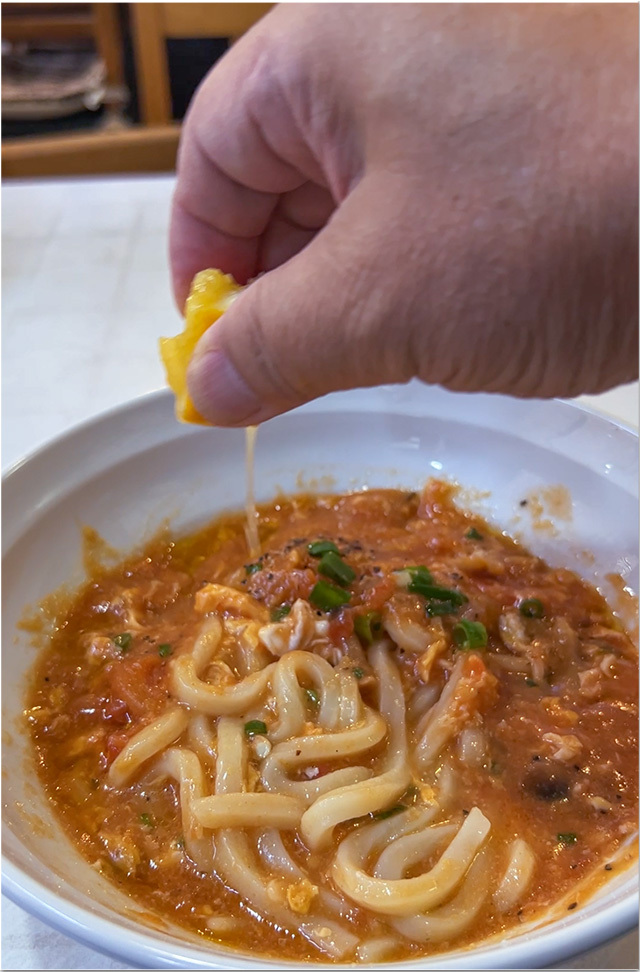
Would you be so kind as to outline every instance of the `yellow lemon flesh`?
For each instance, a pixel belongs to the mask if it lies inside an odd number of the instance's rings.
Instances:
[[[234,298],[242,289],[231,276],[214,269],[200,271],[193,279],[185,310],[185,326],[183,332],[172,338],[160,338],[160,353],[165,369],[168,383],[175,395],[176,401],[176,417],[182,422],[210,425],[196,409],[188,393],[186,372],[196,345],[204,333],[224,313]]]

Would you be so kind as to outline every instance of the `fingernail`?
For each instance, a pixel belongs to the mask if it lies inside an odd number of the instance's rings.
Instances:
[[[262,403],[240,375],[224,350],[213,349],[194,355],[188,370],[188,386],[191,397],[197,409],[203,416],[214,424],[223,425],[238,425],[247,424],[262,411]]]

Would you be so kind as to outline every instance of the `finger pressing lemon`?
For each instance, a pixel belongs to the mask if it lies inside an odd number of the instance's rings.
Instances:
[[[211,424],[200,415],[190,398],[187,385],[187,369],[197,343],[205,332],[227,309],[236,295],[243,289],[232,277],[214,269],[208,269],[200,272],[194,277],[185,308],[185,326],[183,331],[174,337],[160,339],[160,353],[166,372],[168,384],[174,393],[176,401],[176,416],[180,421],[207,425]]]

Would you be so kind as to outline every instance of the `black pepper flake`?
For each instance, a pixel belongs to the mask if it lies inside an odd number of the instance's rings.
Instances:
[[[469,810],[465,809],[463,809],[462,812],[464,816],[467,816],[469,814]]]
[[[519,502],[520,507],[524,507],[528,505],[528,500],[526,499],[524,499]]]
[[[573,768],[577,771],[581,771],[581,767],[577,764],[573,764]]]
[[[301,754],[301,750],[296,750],[295,756],[296,754],[296,756],[300,756]]]
[[[270,582],[273,578],[273,573],[268,573],[267,576],[267,578]]]
[[[50,680],[50,678],[48,677],[44,677],[44,681],[47,682],[51,681]]]
[[[613,866],[609,863],[604,866],[604,870],[607,871],[611,871],[613,870]]]
[[[568,904],[567,910],[571,911],[577,907],[577,902],[574,902],[569,905]]]
[[[518,917],[522,916],[523,912],[523,910],[522,908],[517,911],[517,917]]]
[[[533,755],[532,757],[532,761],[539,761],[541,758],[541,756],[539,755]]]

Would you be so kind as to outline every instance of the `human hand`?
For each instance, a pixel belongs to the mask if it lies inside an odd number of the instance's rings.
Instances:
[[[333,390],[420,378],[453,389],[542,397],[597,392],[634,376],[637,363],[637,7],[629,5],[282,4],[263,19],[212,70],[199,89],[183,127],[171,231],[171,258],[176,298],[182,308],[191,278],[201,268],[215,266],[244,282],[265,271],[201,339],[189,369],[189,391],[199,411],[216,425],[251,425]]]

